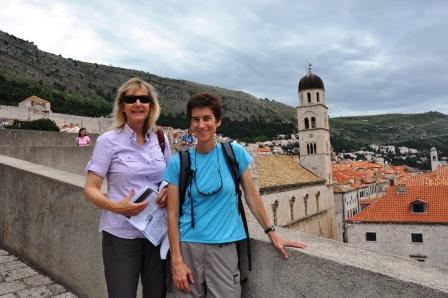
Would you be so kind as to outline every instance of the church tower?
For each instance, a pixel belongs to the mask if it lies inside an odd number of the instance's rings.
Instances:
[[[298,89],[299,106],[297,107],[298,119],[299,142],[300,150],[300,164],[318,176],[327,180],[327,185],[331,185],[332,181],[332,173],[330,141],[328,114],[328,108],[326,105],[325,91],[322,79],[318,76],[312,73],[311,68],[311,64],[309,64],[308,73],[300,79]]]
[[[432,147],[430,152],[431,164],[431,169],[432,171],[436,171],[439,165],[437,150],[435,147]]]

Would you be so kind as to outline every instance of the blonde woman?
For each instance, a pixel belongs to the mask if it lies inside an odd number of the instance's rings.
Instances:
[[[103,234],[102,249],[105,275],[109,297],[130,298],[135,298],[139,278],[141,278],[143,289],[143,297],[165,297],[166,293],[164,262],[160,259],[160,247],[156,247],[147,240],[141,232],[128,223],[125,216],[133,216],[138,214],[147,206],[147,202],[133,203],[131,199],[136,191],[145,186],[159,188],[160,195],[157,201],[160,207],[166,206],[166,188],[160,190],[163,172],[171,155],[168,140],[165,135],[165,149],[162,153],[156,133],[156,122],[160,113],[160,108],[154,88],[146,82],[138,78],[132,78],[119,88],[115,99],[114,112],[117,124],[115,129],[107,132],[98,137],[91,159],[86,168],[87,172],[85,190],[85,195],[87,199],[102,210],[99,229]],[[108,181],[106,194],[101,193],[101,187],[105,177]]]

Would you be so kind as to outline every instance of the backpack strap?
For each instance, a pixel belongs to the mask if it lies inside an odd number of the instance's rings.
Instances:
[[[189,149],[183,149],[178,152],[179,156],[180,164],[179,189],[179,219],[182,214],[182,206],[185,200],[185,198],[186,190],[191,181],[192,177],[191,164],[190,156],[188,150]]]
[[[225,142],[221,142],[226,160],[233,178],[235,185],[235,190],[237,194],[238,198],[238,208],[243,224],[246,234],[247,239],[246,243],[247,245],[248,263],[249,271],[253,270],[252,269],[252,260],[251,255],[249,233],[248,226],[245,212],[244,207],[242,201],[242,192],[240,187],[239,164],[236,159],[235,154],[231,145],[231,141],[227,141]]]
[[[161,148],[162,154],[164,154],[166,145],[165,144],[165,138],[164,133],[162,128],[158,127],[157,126],[156,133],[157,137],[160,148]]]

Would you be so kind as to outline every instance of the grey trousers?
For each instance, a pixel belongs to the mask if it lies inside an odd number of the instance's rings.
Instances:
[[[241,297],[241,292],[240,279],[238,265],[238,258],[236,248],[236,244],[232,243],[220,245],[214,244],[205,244],[181,242],[181,251],[183,260],[192,272],[196,284],[188,284],[193,291],[190,293],[185,293],[173,286],[173,293],[175,298],[194,297],[205,297],[209,298],[214,297],[233,298],[237,298]]]
[[[151,244],[148,240],[143,238],[131,239],[124,239],[103,231],[103,238],[102,242],[103,252],[103,258],[108,294],[109,298],[135,298],[138,285],[139,277],[141,277],[144,298],[157,298],[166,297],[165,263],[160,258],[159,248]]]

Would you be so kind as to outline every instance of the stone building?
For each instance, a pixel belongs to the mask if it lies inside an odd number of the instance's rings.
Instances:
[[[32,96],[27,98],[19,103],[19,108],[26,109],[28,109],[28,111],[32,111],[36,113],[46,113],[51,114],[51,109],[50,102],[36,96]]]
[[[376,201],[356,215],[348,219],[347,234],[349,243],[354,243],[364,248],[382,253],[407,257],[420,261],[443,267],[448,269],[448,235],[448,168],[442,166],[438,168],[436,172],[410,177],[403,179],[404,184],[390,187],[385,196]]]
[[[293,157],[285,155],[257,155],[255,161],[259,191],[266,209],[274,225],[303,231],[309,234],[322,236],[329,238],[333,238],[333,229],[334,209],[332,201],[333,196],[326,184],[326,180],[319,177],[299,164]]]

